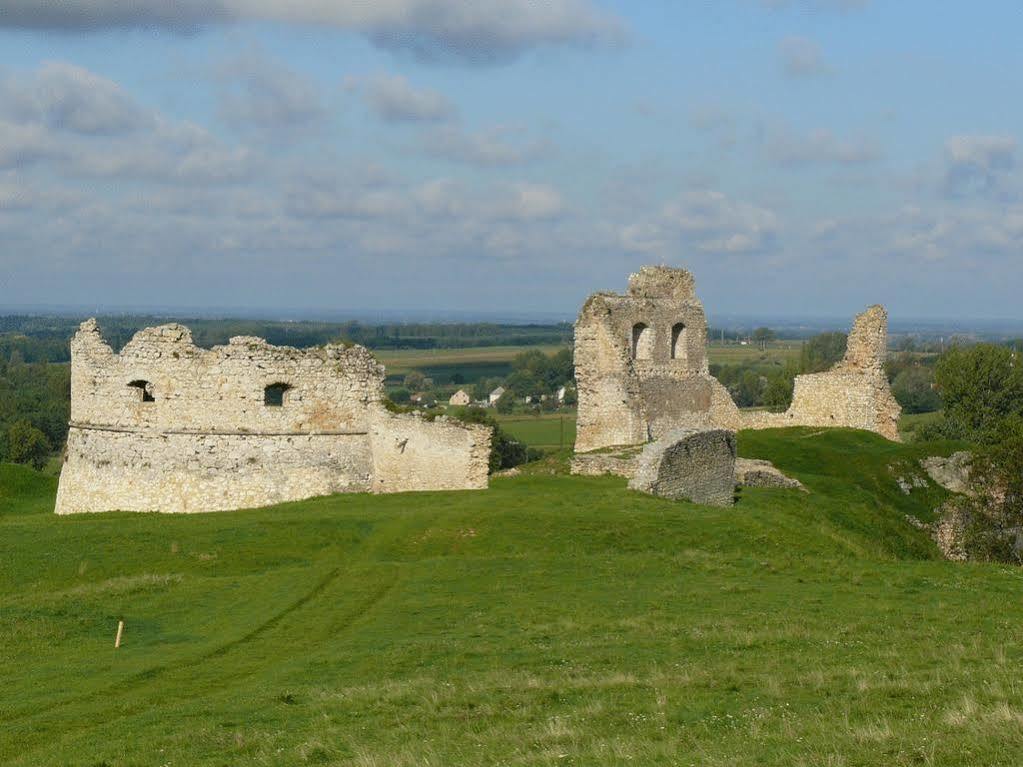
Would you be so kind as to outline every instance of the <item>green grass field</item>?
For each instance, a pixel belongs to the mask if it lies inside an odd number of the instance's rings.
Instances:
[[[537,415],[496,415],[499,425],[515,439],[531,447],[546,448],[571,448],[575,440],[576,416],[574,412]]]
[[[377,351],[374,356],[385,365],[389,382],[396,382],[413,370],[420,371],[442,385],[448,384],[455,373],[460,374],[466,383],[472,383],[482,378],[503,378],[512,372],[512,360],[520,353],[531,350],[539,350],[546,354],[553,354],[566,346],[505,346],[453,349]]]
[[[465,382],[472,383],[482,378],[507,376],[512,370],[511,361],[521,352],[538,349],[549,355],[569,346],[500,346],[483,348],[377,351],[375,355],[386,367],[389,382],[396,383],[412,370],[418,370],[445,386],[454,374],[460,374]],[[710,364],[746,364],[767,366],[780,365],[790,359],[798,359],[802,347],[799,341],[773,342],[765,352],[754,346],[720,345],[712,343],[707,347]]]
[[[795,430],[740,434],[741,454],[769,458],[805,483],[810,492],[746,489],[733,509],[711,509],[632,494],[621,480],[534,474],[496,479],[490,491],[326,498],[261,510],[190,516],[111,514],[58,518],[51,513],[55,479],[22,468],[0,466],[0,764],[25,766],[272,765],[749,765],[861,767],[880,765],[1018,765],[1023,747],[1023,684],[1020,680],[1023,576],[1018,568],[942,562],[928,538],[906,522],[905,514],[927,519],[944,494],[932,486],[903,496],[894,482],[917,458],[956,446],[896,445],[864,432]],[[124,645],[112,648],[117,620],[126,621]]]

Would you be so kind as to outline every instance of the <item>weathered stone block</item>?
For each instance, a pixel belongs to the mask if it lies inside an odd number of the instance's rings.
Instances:
[[[730,506],[734,503],[736,446],[735,432],[723,429],[676,429],[644,447],[638,461],[635,475],[629,484],[629,488],[675,500],[686,500],[705,505]]]
[[[788,477],[767,460],[737,458],[735,468],[736,484],[743,487],[761,487],[805,490],[804,486],[798,480]]]

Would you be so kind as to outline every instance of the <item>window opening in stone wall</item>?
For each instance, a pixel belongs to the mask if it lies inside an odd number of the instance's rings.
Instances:
[[[652,357],[653,345],[653,330],[647,325],[643,323],[638,323],[633,327],[632,338],[632,355],[634,359],[649,359]]]
[[[672,329],[672,334],[671,359],[687,359],[686,336],[686,327],[684,323],[676,323]]]
[[[282,383],[276,383],[265,387],[264,394],[264,405],[270,407],[281,407],[284,405],[286,394],[292,387],[290,385]]]
[[[153,394],[152,385],[150,382],[143,380],[135,380],[129,383],[129,386],[137,391],[138,401],[146,403],[156,402]]]

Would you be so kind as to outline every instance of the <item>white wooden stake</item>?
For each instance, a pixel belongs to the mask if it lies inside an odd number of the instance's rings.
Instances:
[[[119,620],[118,624],[115,642],[115,649],[120,647],[123,632],[124,624],[124,620]]]

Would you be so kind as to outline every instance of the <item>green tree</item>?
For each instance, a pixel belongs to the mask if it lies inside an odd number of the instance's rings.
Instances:
[[[948,435],[961,435],[980,442],[990,442],[996,439],[1001,424],[1007,417],[1023,415],[1023,369],[1018,355],[1008,348],[991,344],[980,344],[970,347],[953,347],[939,359],[935,368],[935,381],[943,402]]]
[[[762,404],[775,412],[783,412],[788,409],[791,404],[794,388],[794,379],[799,372],[798,365],[793,362],[788,362],[783,370],[770,374],[762,395]]]
[[[816,335],[806,341],[802,347],[801,358],[801,372],[806,373],[820,372],[830,368],[842,359],[846,350],[848,337],[845,333],[837,332],[829,332]]]
[[[37,469],[43,469],[51,453],[51,446],[44,433],[25,420],[19,420],[12,424],[7,430],[7,456],[8,460],[15,463],[28,464]]]
[[[512,438],[503,430],[494,417],[481,408],[469,406],[454,416],[465,423],[481,424],[488,426],[492,429],[491,452],[489,460],[489,469],[490,473],[504,469],[511,468],[525,462],[528,456],[528,451],[525,445]]]
[[[516,394],[510,390],[506,390],[497,401],[495,405],[497,412],[503,414],[508,414],[512,412],[514,408],[516,400]]]
[[[910,414],[932,412],[939,410],[941,406],[941,399],[935,387],[934,370],[921,365],[903,368],[894,378],[892,382],[892,390],[893,394],[905,412]]]
[[[418,392],[423,390],[426,386],[427,377],[421,371],[413,370],[405,376],[403,383],[405,388],[412,392]]]
[[[766,346],[777,338],[776,332],[767,327],[760,327],[754,330],[752,338],[759,345],[762,350],[766,350]]]

